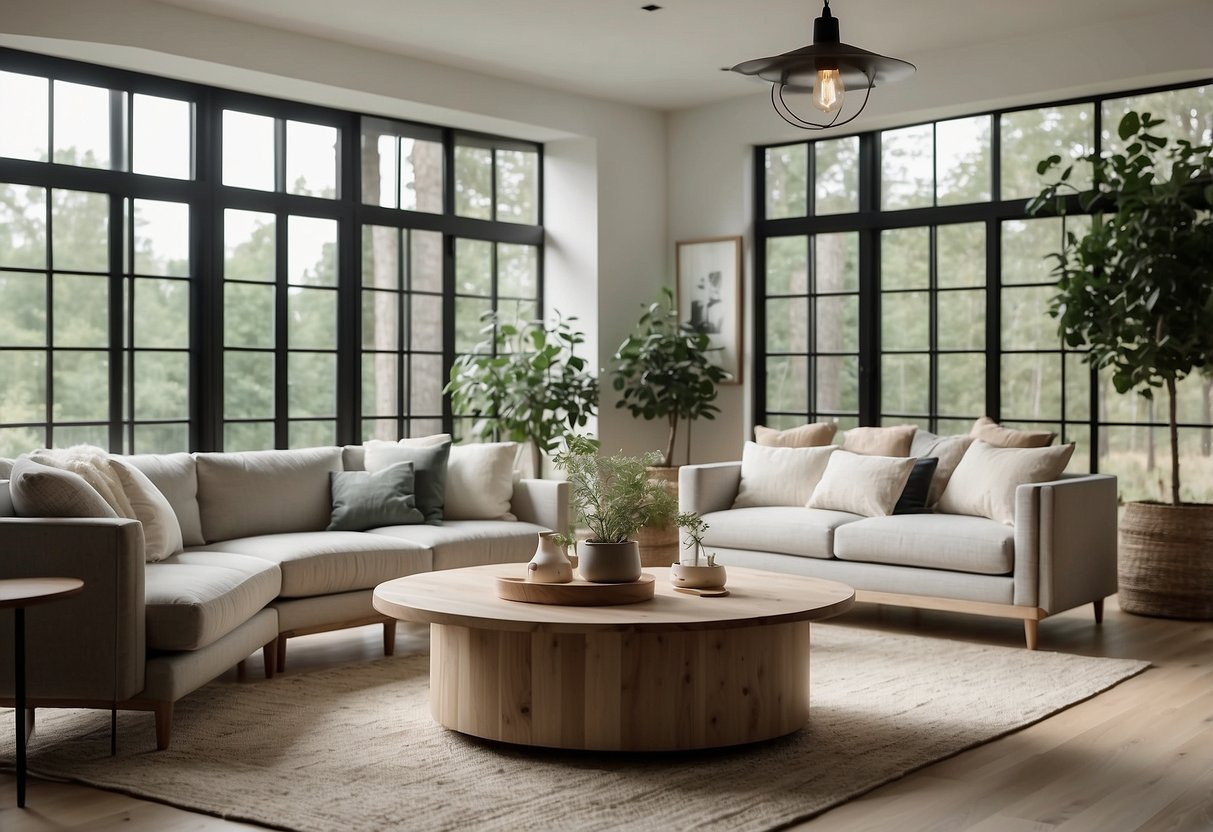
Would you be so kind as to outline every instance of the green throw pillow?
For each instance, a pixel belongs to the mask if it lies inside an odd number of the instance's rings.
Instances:
[[[420,524],[425,520],[422,512],[415,506],[414,487],[414,466],[410,461],[394,464],[374,473],[363,471],[331,472],[332,508],[331,521],[326,530],[361,531],[382,526]]]
[[[416,496],[416,506],[424,516],[424,523],[432,525],[442,525],[444,510],[447,468],[451,444],[449,440],[436,445],[403,445],[384,442],[368,443],[365,462],[368,471],[378,471],[389,465],[411,461],[415,473],[414,492]]]

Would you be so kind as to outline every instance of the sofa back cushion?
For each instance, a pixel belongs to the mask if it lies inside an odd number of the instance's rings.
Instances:
[[[342,471],[342,450],[339,446],[293,450],[254,451],[235,453],[200,453],[196,455],[199,503],[202,532],[207,542],[269,534],[324,530],[329,523],[332,506],[329,474]]]
[[[187,453],[146,454],[121,457],[120,460],[137,469],[147,476],[169,503],[179,523],[184,546],[198,546],[206,542],[202,532],[198,495],[197,467],[194,457]]]
[[[70,471],[37,463],[26,457],[16,459],[11,474],[11,496],[16,515],[23,517],[76,517],[117,518],[117,513],[83,477]]]

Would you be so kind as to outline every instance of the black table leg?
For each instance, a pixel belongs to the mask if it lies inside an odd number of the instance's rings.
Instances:
[[[17,789],[17,806],[23,808],[25,804],[26,782],[25,681],[25,633],[24,608],[17,606],[14,610],[15,660],[15,706]]]

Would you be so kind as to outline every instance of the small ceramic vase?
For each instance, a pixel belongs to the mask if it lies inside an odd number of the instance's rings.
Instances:
[[[565,554],[564,547],[555,541],[556,532],[539,533],[539,541],[535,554],[527,565],[526,581],[538,583],[567,583],[573,580],[572,566]]]
[[[641,562],[638,545],[634,540],[621,543],[601,543],[582,541],[579,546],[579,559],[578,572],[583,580],[599,583],[624,583],[638,580],[641,575]]]
[[[725,585],[727,577],[725,569],[722,565],[697,565],[677,563],[671,564],[670,579],[674,586],[693,588],[719,588]]]

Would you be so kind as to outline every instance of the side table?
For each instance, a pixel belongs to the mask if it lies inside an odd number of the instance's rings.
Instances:
[[[14,648],[15,662],[14,685],[16,737],[17,807],[25,807],[26,774],[25,683],[25,607],[51,602],[77,594],[82,591],[84,584],[79,578],[19,578],[15,579],[0,579],[0,608],[12,608],[14,612]]]

